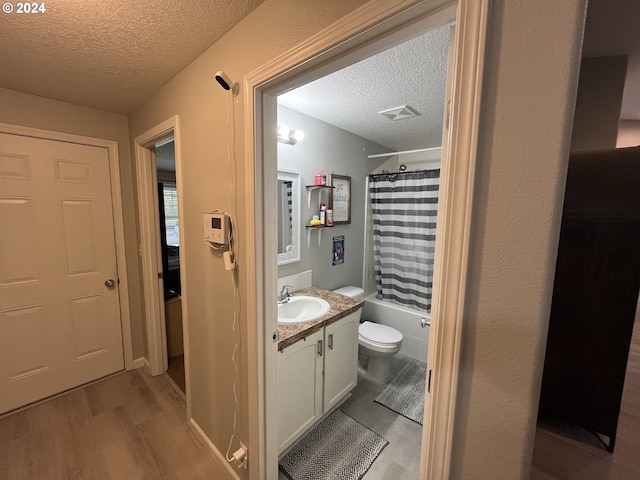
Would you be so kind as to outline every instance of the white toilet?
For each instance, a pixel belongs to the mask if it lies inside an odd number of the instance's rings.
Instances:
[[[402,333],[391,327],[364,320],[359,326],[359,373],[375,383],[382,384],[387,383],[389,379],[390,363],[390,357],[400,350],[403,338]],[[357,298],[364,298],[364,289],[353,286],[346,286],[333,291],[346,296]]]

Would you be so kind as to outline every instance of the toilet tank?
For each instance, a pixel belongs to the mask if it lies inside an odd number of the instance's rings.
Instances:
[[[362,288],[354,286],[345,286],[332,291],[349,297],[358,298],[364,298],[364,291]]]

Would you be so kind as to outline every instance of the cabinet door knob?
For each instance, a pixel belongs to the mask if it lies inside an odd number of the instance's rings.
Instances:
[[[333,348],[333,334],[330,334],[328,337],[328,347],[331,351]]]
[[[428,326],[430,326],[430,321],[427,321],[426,318],[422,318],[421,321],[421,327],[424,328]]]
[[[317,352],[319,356],[322,356],[323,354],[323,340],[318,340],[317,347]]]

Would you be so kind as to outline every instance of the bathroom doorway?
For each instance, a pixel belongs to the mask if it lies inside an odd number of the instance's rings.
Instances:
[[[249,199],[255,209],[248,209],[249,224],[253,226],[248,236],[249,266],[254,265],[266,282],[248,283],[248,337],[258,345],[256,356],[249,359],[250,393],[258,399],[250,408],[252,429],[250,433],[258,448],[260,471],[271,478],[277,476],[277,446],[274,414],[263,409],[273,404],[275,396],[275,376],[260,372],[273,372],[276,359],[274,345],[277,335],[275,303],[268,300],[276,297],[276,227],[262,217],[263,204],[276,204],[276,156],[277,95],[412,38],[435,27],[444,25],[456,18],[465,34],[456,33],[454,58],[451,63],[454,74],[447,103],[447,132],[442,159],[456,158],[444,171],[441,188],[445,197],[439,223],[436,265],[447,271],[446,280],[437,275],[433,282],[439,287],[433,303],[432,314],[436,321],[432,333],[429,355],[429,386],[425,401],[425,426],[422,437],[420,476],[424,478],[447,478],[449,469],[448,454],[451,448],[453,413],[459,357],[456,347],[459,343],[463,311],[458,299],[463,297],[468,260],[466,254],[469,237],[469,218],[476,153],[479,103],[474,100],[480,95],[483,48],[486,30],[486,2],[426,1],[416,8],[372,2],[371,12],[360,12],[320,39],[316,38],[245,77],[245,112],[256,121],[247,123],[247,156],[254,162],[247,180],[247,188],[254,196]],[[447,322],[437,322],[440,309],[447,312]],[[374,15],[375,8],[384,8],[384,14]],[[450,371],[453,375],[437,375],[438,371]],[[368,35],[355,35],[366,30]]]
[[[402,370],[403,388],[423,389],[426,371],[431,289],[434,253],[435,213],[437,209],[437,187],[441,163],[440,148],[442,144],[448,61],[455,27],[450,23],[432,28],[396,45],[277,96],[277,115],[279,131],[287,128],[297,133],[298,139],[285,135],[277,144],[277,165],[279,178],[284,172],[295,171],[301,178],[304,201],[294,198],[300,205],[297,221],[300,228],[291,235],[291,223],[279,221],[278,235],[282,226],[287,226],[289,238],[303,238],[297,261],[278,261],[278,281],[296,286],[290,276],[312,270],[313,286],[328,291],[349,285],[364,288],[365,305],[361,319],[393,329],[403,335],[402,350],[389,358],[391,376],[385,381],[375,381],[367,377],[364,367],[350,396],[339,408],[356,421],[387,439],[389,444],[377,457],[367,474],[376,478],[398,477],[412,479],[419,475],[423,400],[411,408],[412,401],[406,401],[406,410],[421,411],[410,419],[376,401],[390,380]],[[396,214],[385,213],[385,222],[392,222],[394,227],[383,233],[386,246],[391,244],[388,235],[404,226],[408,233],[393,240],[393,256],[399,259],[390,269],[397,273],[400,268],[403,281],[395,287],[393,301],[376,299],[377,288],[373,273],[373,249],[371,237],[369,178],[370,174],[412,184],[412,193],[400,194],[405,187],[397,186],[398,193],[385,202],[402,202],[398,209],[412,209],[403,197],[430,197],[403,220]],[[323,208],[333,208],[331,194],[320,189],[312,195],[307,186],[313,184],[316,176],[326,175],[328,184],[335,174],[348,177],[350,181],[350,223],[336,224],[320,232],[308,230],[309,220]],[[346,241],[347,253],[338,264],[332,260],[332,237]],[[422,252],[408,264],[398,249],[401,243],[413,244],[404,254],[411,255]],[[419,173],[433,177],[422,193],[417,193]],[[416,262],[423,266],[410,284],[406,280],[415,270]],[[381,71],[388,72],[383,83],[375,74]],[[381,252],[389,254],[389,245]],[[313,233],[309,242],[306,233]],[[399,464],[399,457],[408,459]],[[399,173],[401,164],[406,171]]]

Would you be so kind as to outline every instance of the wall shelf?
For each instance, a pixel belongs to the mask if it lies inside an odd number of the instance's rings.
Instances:
[[[335,188],[335,187],[327,185],[306,185],[306,187],[308,195],[308,210],[312,209],[311,208],[311,202],[312,192],[317,191],[319,191],[319,194],[318,203],[322,203],[321,202],[322,191],[327,190],[331,190]]]
[[[326,228],[332,228],[335,226],[333,225],[324,225],[314,226],[308,225],[306,226],[307,232],[308,248],[310,248],[311,238],[311,232],[315,230],[319,231],[318,232],[318,246],[322,245],[321,244],[321,238],[322,230]]]

